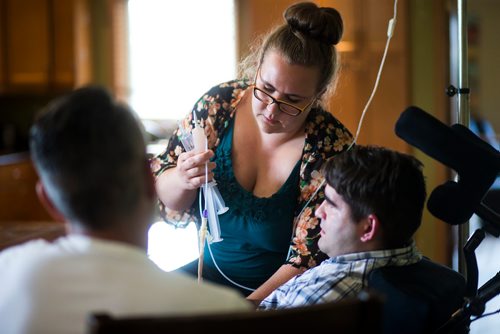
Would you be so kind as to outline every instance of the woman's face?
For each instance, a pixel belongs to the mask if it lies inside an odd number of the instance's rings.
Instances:
[[[256,77],[256,87],[274,98],[274,99],[288,103],[301,109],[308,107],[302,112],[296,116],[289,115],[281,111],[277,103],[266,104],[258,99],[252,94],[252,109],[261,130],[266,133],[293,133],[301,129],[314,101],[317,97],[316,87],[319,80],[319,70],[316,68],[289,64],[277,51],[268,51],[264,58]]]

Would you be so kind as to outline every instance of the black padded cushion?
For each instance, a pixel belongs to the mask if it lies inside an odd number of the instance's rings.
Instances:
[[[482,202],[492,210],[500,216],[500,189],[491,189],[484,197]],[[485,222],[482,218],[481,223],[484,230],[497,238],[500,237],[500,228],[497,224]]]
[[[370,288],[380,293],[385,299],[383,311],[383,329],[385,334],[400,333],[410,334],[415,333],[432,333],[450,318],[451,314],[462,306],[464,299],[466,284],[464,276],[457,272],[447,267],[424,258],[416,264],[400,267],[386,267],[375,270],[369,276],[368,284]]]

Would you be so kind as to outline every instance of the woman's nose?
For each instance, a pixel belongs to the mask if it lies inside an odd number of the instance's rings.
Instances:
[[[272,115],[276,115],[280,110],[279,111],[279,106],[277,102],[273,102],[269,104],[268,104],[266,108],[266,109],[270,111]]]

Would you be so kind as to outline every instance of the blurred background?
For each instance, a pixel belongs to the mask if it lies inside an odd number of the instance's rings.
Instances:
[[[278,0],[202,0],[196,1],[136,0],[0,0],[0,226],[15,226],[2,235],[2,247],[44,232],[48,238],[59,232],[49,228],[51,220],[40,206],[34,193],[35,175],[27,154],[29,128],[36,112],[52,98],[85,84],[98,84],[106,86],[121,100],[130,104],[142,120],[150,138],[149,148],[151,155],[162,149],[177,121],[190,111],[197,99],[212,86],[235,77],[237,64],[258,36],[283,22],[282,11],[296,1]],[[394,125],[401,112],[410,105],[416,105],[448,124],[456,120],[456,97],[450,98],[444,92],[449,84],[457,85],[457,61],[456,0],[399,0],[397,23],[377,93],[366,115],[358,143],[381,145],[415,155],[424,162],[429,192],[450,177],[450,170],[399,139],[394,133]],[[344,20],[344,37],[338,46],[341,56],[341,70],[337,92],[330,102],[330,110],[354,133],[375,81],[386,40],[387,23],[393,14],[394,0],[333,0],[315,2],[321,6],[331,6],[338,9]],[[493,129],[500,131],[498,88],[500,49],[498,41],[500,0],[473,0],[467,4],[470,96],[471,114],[489,121]],[[425,255],[440,263],[452,266],[456,242],[453,229],[426,212],[423,225],[416,238],[419,247]],[[157,240],[152,249],[168,242],[159,237],[166,227],[158,224],[152,232],[151,240]],[[196,242],[194,229],[187,238]],[[178,265],[170,263],[164,266],[172,268]],[[498,139],[498,132],[489,136]],[[195,247],[191,256],[197,256]]]

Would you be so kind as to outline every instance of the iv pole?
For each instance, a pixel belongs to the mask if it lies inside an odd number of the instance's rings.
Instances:
[[[454,91],[458,94],[457,113],[458,123],[463,125],[469,127],[470,116],[469,105],[468,59],[467,18],[467,0],[457,0],[458,34],[458,88]],[[458,271],[464,275],[466,275],[466,264],[464,255],[462,251],[466,242],[469,237],[469,221],[464,224],[459,225],[458,230]]]

